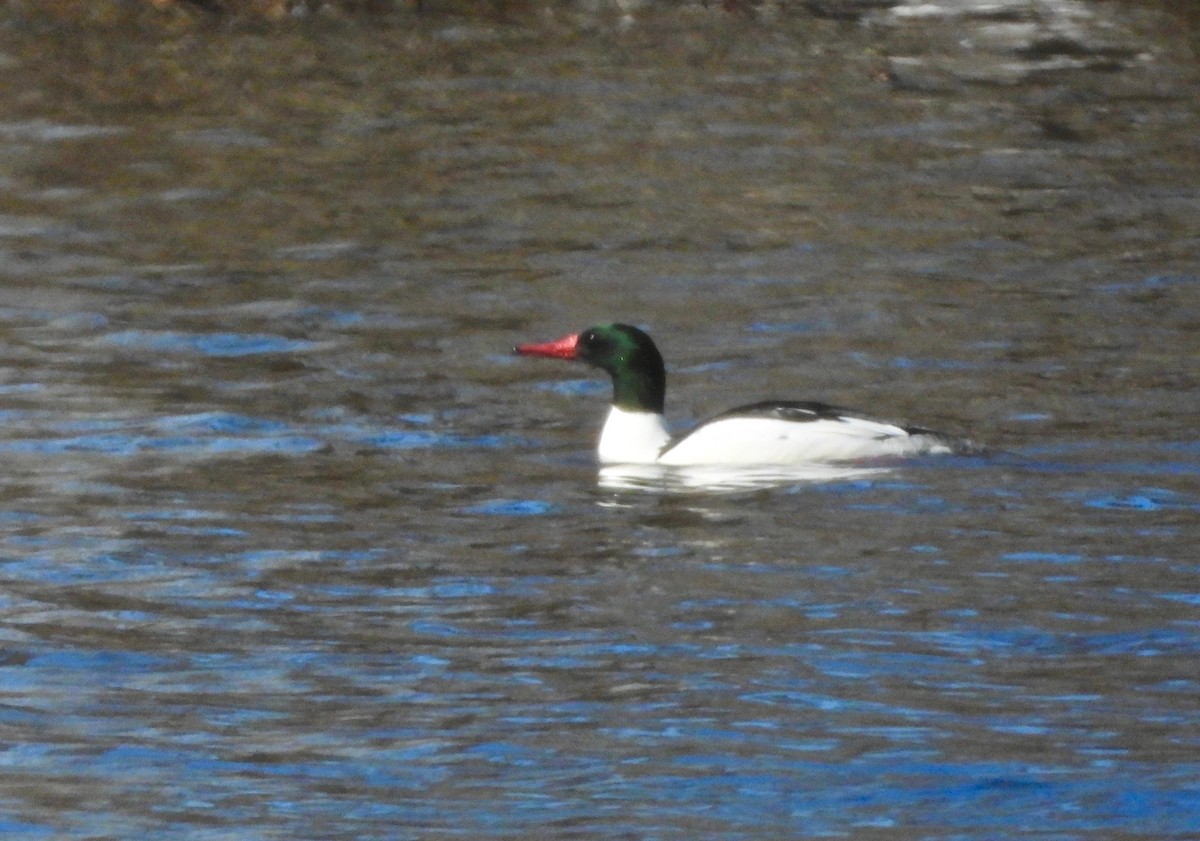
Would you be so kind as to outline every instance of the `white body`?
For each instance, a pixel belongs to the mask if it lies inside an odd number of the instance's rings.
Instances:
[[[947,442],[935,435],[915,434],[891,423],[855,417],[844,417],[797,421],[751,416],[721,418],[701,426],[669,448],[670,437],[662,415],[651,412],[626,411],[613,405],[602,431],[598,448],[599,461],[605,464],[654,464],[670,466],[813,464],[952,452]]]

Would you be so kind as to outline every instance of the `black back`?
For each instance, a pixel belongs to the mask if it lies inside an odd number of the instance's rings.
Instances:
[[[857,411],[816,401],[801,401],[769,400],[735,407],[705,420],[703,424],[736,416],[763,418],[800,423],[851,418],[891,423]],[[913,435],[941,435],[935,431],[920,427],[899,426],[904,431]]]

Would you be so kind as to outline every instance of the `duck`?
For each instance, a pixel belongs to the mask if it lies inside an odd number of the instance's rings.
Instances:
[[[768,400],[735,407],[703,421],[682,437],[673,438],[664,418],[666,373],[663,357],[651,337],[644,330],[626,323],[598,324],[553,341],[518,344],[513,348],[516,355],[580,361],[609,373],[613,387],[612,403],[600,434],[596,452],[600,464],[657,465],[668,467],[793,465],[854,462],[963,452],[968,444],[927,428],[881,420],[860,412],[815,401]]]

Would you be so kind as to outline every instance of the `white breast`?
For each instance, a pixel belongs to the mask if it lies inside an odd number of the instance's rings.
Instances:
[[[599,461],[605,464],[654,464],[662,450],[671,439],[661,413],[629,411],[613,405],[602,430],[597,450]]]

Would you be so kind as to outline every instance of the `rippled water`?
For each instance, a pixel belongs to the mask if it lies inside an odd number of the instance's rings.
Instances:
[[[1175,7],[1015,0],[997,3],[815,4],[769,16],[649,5],[628,21],[608,6],[494,20],[434,14],[365,21],[316,19],[268,29],[137,15],[72,29],[21,7],[0,12],[0,54],[8,90],[0,112],[0,827],[6,838],[1115,838],[1180,839],[1200,836],[1200,595],[1197,591],[1200,134],[1192,15]],[[672,375],[667,414],[680,428],[731,405],[773,396],[828,400],[970,436],[990,447],[984,455],[920,460],[896,469],[733,477],[600,474],[591,455],[609,390],[586,369],[510,355],[512,345],[617,318],[644,324],[660,340]]]

